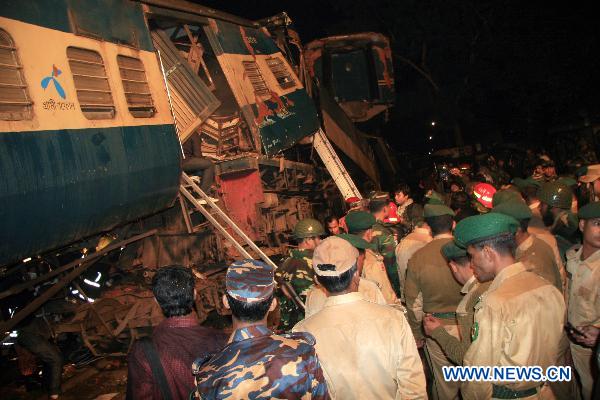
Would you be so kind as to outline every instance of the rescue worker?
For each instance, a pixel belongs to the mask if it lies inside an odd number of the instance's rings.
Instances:
[[[366,278],[362,277],[363,268],[365,263],[366,250],[371,249],[372,245],[368,242],[357,235],[347,234],[341,234],[336,236],[349,242],[352,246],[358,250],[359,254],[357,262],[357,269],[360,278],[358,288],[358,292],[362,294],[366,300],[378,304],[387,304],[386,300],[377,283]],[[321,285],[315,284],[309,290],[306,297],[305,317],[307,318],[322,309],[327,299],[327,292]]]
[[[320,242],[320,237],[325,233],[323,227],[319,221],[311,218],[307,218],[298,222],[294,228],[293,235],[298,242],[298,248],[290,250],[289,256],[275,273],[275,278],[279,286],[277,297],[280,303],[280,320],[278,329],[284,331],[288,331],[299,321],[304,318],[304,312],[302,308],[296,304],[291,297],[295,295],[282,288],[284,281],[288,283],[303,303],[305,302],[308,289],[312,286],[314,282],[313,278],[314,274],[311,263],[313,250]]]
[[[398,268],[401,296],[401,302],[405,305],[405,290],[406,274],[409,260],[414,254],[416,252],[432,240],[431,231],[429,227],[425,221],[419,221],[415,226],[414,230],[402,239],[397,246],[395,251]]]
[[[559,291],[563,292],[563,277],[566,275],[560,271],[560,267],[556,262],[551,249],[545,242],[528,232],[528,225],[533,213],[523,201],[510,200],[494,207],[491,211],[510,216],[517,220],[519,225],[516,231],[515,240],[517,245],[515,257],[517,261],[521,261],[531,267],[532,271],[544,278],[555,286]]]
[[[575,328],[568,330],[571,341],[570,347],[573,360],[582,388],[582,397],[586,400],[591,399],[594,382],[598,385],[598,371],[592,368],[592,360],[594,347],[598,342],[600,326],[600,202],[594,202],[586,205],[579,212],[579,228],[583,234],[583,242],[581,246],[577,246],[568,251],[567,255],[568,289],[568,323]]]
[[[561,258],[565,260],[565,253],[571,246],[577,243],[577,217],[570,211],[573,195],[572,190],[567,186],[559,182],[550,182],[543,185],[538,194],[540,202],[540,210],[544,223],[556,238]]]
[[[454,241],[445,244],[442,248],[442,252],[448,263],[450,269],[454,277],[463,286],[460,292],[464,295],[456,310],[456,317],[460,335],[457,338],[448,333],[444,328],[441,320],[431,315],[426,315],[423,320],[423,326],[426,335],[434,339],[440,346],[450,361],[454,362],[455,364],[462,365],[464,356],[471,343],[471,330],[473,326],[474,318],[474,306],[479,301],[479,297],[487,290],[491,282],[480,283],[476,278],[471,267],[471,262],[465,249],[458,246]]]
[[[361,198],[353,196],[346,199],[345,198],[345,203],[348,209],[347,213],[342,217],[339,220],[339,224],[344,231],[348,232],[347,226],[345,221],[346,215],[352,211],[356,211],[363,210],[363,201]]]
[[[460,383],[445,380],[443,376],[442,367],[452,365],[437,342],[430,338],[425,339],[422,329],[421,311],[415,305],[418,301],[419,296],[422,296],[422,312],[430,314],[442,320],[445,329],[452,335],[458,338],[458,328],[456,324],[456,309],[462,299],[461,290],[462,286],[454,278],[441,251],[442,247],[453,240],[452,232],[454,212],[446,205],[426,204],[424,208],[424,217],[432,232],[433,240],[416,252],[409,260],[406,278],[405,295],[408,319],[418,347],[422,347],[426,343],[425,349],[433,376],[432,398],[441,400],[458,398]]]
[[[304,332],[280,335],[274,334],[267,326],[267,315],[275,309],[274,289],[275,285],[273,268],[265,263],[254,260],[235,261],[228,269],[226,275],[226,293],[223,297],[223,304],[232,311],[233,332],[226,346],[220,351],[195,361],[192,368],[196,381],[196,399],[257,399],[274,398],[297,399],[329,399],[327,387],[319,361],[315,353],[315,338],[310,334]]]
[[[395,255],[395,250],[397,243],[394,237],[393,231],[382,223],[388,214],[388,204],[389,202],[387,193],[377,192],[370,197],[369,204],[369,210],[376,221],[372,228],[373,230],[371,243],[373,243],[377,252],[383,256],[383,260],[387,273],[388,278],[397,297],[400,297],[400,287]]]
[[[376,247],[373,243],[373,228],[376,223],[376,219],[370,213],[362,211],[355,211],[347,215],[347,224],[350,234],[355,235],[371,244],[370,248],[365,248],[365,258],[364,267],[360,276],[376,283],[380,289],[385,299],[388,304],[398,304],[399,300],[389,279],[383,256],[377,251]]]
[[[324,222],[329,236],[334,236],[345,232],[344,228],[341,227],[338,220],[335,216],[329,216],[325,218]]]
[[[515,233],[519,224],[514,218],[500,213],[489,213],[484,215],[469,217],[460,222],[455,229],[455,239],[458,245],[467,249],[476,277],[482,282],[493,281],[476,306],[472,334],[472,343],[464,357],[464,366],[538,366],[545,370],[556,363],[559,344],[562,335],[565,311],[565,304],[561,293],[550,283],[527,269],[524,264],[515,260]],[[463,383],[461,390],[464,399],[516,398],[538,398],[541,392],[548,393],[549,387],[541,388],[541,383],[534,381],[497,381],[493,383],[488,381],[468,381]]]
[[[396,186],[393,192],[394,200],[398,207],[396,213],[399,219],[399,222],[406,226],[409,232],[412,231],[416,223],[422,220],[423,216],[423,207],[419,204],[414,202],[413,198],[411,196],[411,189],[407,184],[403,183]]]
[[[323,309],[293,327],[295,332],[310,332],[316,339],[316,350],[326,375],[331,397],[335,399],[426,399],[426,386],[422,365],[408,324],[403,313],[395,308],[366,301],[358,291],[359,277],[357,268],[359,252],[347,241],[339,237],[328,237],[314,250],[313,265],[318,282],[327,290],[327,299]]]

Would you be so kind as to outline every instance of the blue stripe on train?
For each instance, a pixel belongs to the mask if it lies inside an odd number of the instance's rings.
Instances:
[[[62,246],[90,235],[110,229],[118,225],[159,211],[169,206],[177,194],[180,176],[180,146],[173,125],[152,125],[145,126],[0,133],[0,266],[8,263]]]

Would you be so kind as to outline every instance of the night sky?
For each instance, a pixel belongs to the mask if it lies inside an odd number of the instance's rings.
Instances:
[[[442,148],[454,145],[457,130],[461,133],[465,143],[524,142],[529,145],[544,145],[549,139],[546,134],[550,128],[565,124],[580,123],[585,119],[595,121],[600,113],[599,88],[600,52],[597,16],[590,3],[519,1],[439,1],[427,0],[315,1],[196,1],[201,4],[250,19],[259,19],[286,11],[293,21],[304,44],[323,36],[364,31],[376,31],[387,35],[391,40],[394,61],[397,101],[389,122],[381,132],[396,150],[423,154],[429,147]],[[427,144],[429,135],[434,135],[433,144]],[[436,121],[435,129],[431,127],[431,121]]]

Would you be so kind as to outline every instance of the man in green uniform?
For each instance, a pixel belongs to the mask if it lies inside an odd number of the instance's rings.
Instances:
[[[550,231],[556,238],[561,256],[564,262],[566,252],[569,248],[578,242],[578,237],[577,230],[578,224],[577,217],[570,211],[572,203],[573,195],[571,188],[564,184],[556,181],[543,184],[538,195],[540,202],[540,210],[544,224],[548,227]]]
[[[454,232],[456,244],[467,249],[476,277],[482,282],[492,282],[475,307],[474,325],[472,331],[472,342],[463,359],[464,366],[539,366],[545,371],[549,366],[556,365],[559,345],[563,332],[565,305],[561,292],[549,282],[527,269],[525,265],[515,259],[516,244],[514,235],[519,223],[512,217],[498,213],[490,213],[483,215],[469,217],[459,222]],[[547,398],[549,388],[538,381],[521,380],[507,381],[465,381],[461,388],[463,399],[522,399]]]
[[[465,249],[458,246],[453,241],[445,244],[442,248],[442,252],[448,263],[454,277],[459,283],[464,284],[461,292],[464,296],[456,309],[456,317],[460,334],[460,339],[453,336],[445,330],[441,320],[431,315],[426,315],[423,320],[423,324],[426,335],[434,339],[441,347],[449,360],[459,365],[462,365],[464,356],[471,343],[471,331],[474,319],[474,306],[479,301],[479,297],[488,289],[490,282],[482,283],[478,281],[473,273],[470,260]]]
[[[304,318],[304,310],[294,302],[291,297],[293,294],[282,289],[283,283],[287,282],[304,303],[306,300],[306,295],[308,290],[313,284],[314,271],[312,267],[312,256],[314,248],[320,243],[320,236],[325,234],[324,229],[320,222],[314,219],[309,218],[299,221],[296,225],[293,232],[294,236],[298,242],[298,248],[290,250],[290,256],[286,259],[281,267],[276,270],[275,278],[279,286],[278,295],[278,299],[280,303],[280,318],[279,329],[286,331],[290,330],[298,322]]]
[[[372,228],[373,229],[371,242],[374,246],[377,252],[383,256],[383,260],[389,280],[397,297],[400,297],[400,285],[395,255],[395,250],[397,243],[394,237],[392,230],[387,227],[383,224],[384,219],[387,218],[389,210],[389,197],[387,193],[377,192],[371,196],[369,203],[369,211],[375,217],[376,221]]]
[[[426,351],[434,380],[432,395],[434,399],[448,400],[458,398],[460,382],[445,381],[441,367],[453,365],[435,340],[429,338],[425,339],[422,329],[420,311],[417,306],[420,297],[422,297],[422,311],[443,321],[444,329],[458,339],[458,328],[456,324],[456,309],[462,299],[461,290],[462,286],[454,278],[441,251],[442,247],[453,240],[452,232],[454,212],[448,206],[436,204],[426,204],[424,208],[424,217],[432,232],[433,240],[416,252],[409,260],[405,285],[405,295],[408,319],[418,346],[422,347],[426,343]]]

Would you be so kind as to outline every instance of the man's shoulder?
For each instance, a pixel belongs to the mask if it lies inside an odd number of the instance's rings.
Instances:
[[[435,239],[427,243],[426,243],[413,254],[413,258],[418,259],[435,257],[437,259],[444,259],[441,251],[442,246],[453,239],[449,238],[442,238],[440,239]]]
[[[554,295],[561,297],[560,292],[548,281],[532,271],[523,271],[508,278],[498,287],[490,292],[485,296],[486,300],[486,304],[494,308],[513,308],[517,305],[524,305],[526,308],[532,306],[531,301],[536,298],[543,302],[543,297]]]

